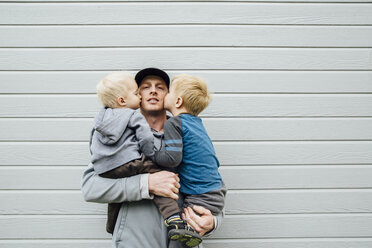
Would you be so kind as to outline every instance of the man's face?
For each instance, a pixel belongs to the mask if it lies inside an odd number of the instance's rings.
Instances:
[[[140,85],[139,89],[139,93],[142,98],[141,107],[144,111],[149,112],[163,111],[164,109],[164,99],[167,93],[168,93],[168,89],[165,83],[160,77],[154,76],[148,76],[143,79],[143,80]]]

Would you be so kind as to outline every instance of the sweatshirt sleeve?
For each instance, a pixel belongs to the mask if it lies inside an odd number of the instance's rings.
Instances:
[[[224,217],[225,213],[225,209],[224,209],[219,213],[217,214],[219,215],[213,216],[214,218],[214,228],[205,234],[204,236],[207,237],[211,236],[215,231],[219,229],[222,223],[222,221]]]
[[[181,163],[182,159],[183,146],[182,137],[182,132],[181,121],[180,117],[172,117],[165,122],[164,129],[164,142],[165,146],[163,146],[160,150],[155,152],[155,162],[159,165],[166,167],[176,167]]]
[[[141,152],[146,156],[152,159],[153,159],[154,155],[154,137],[148,124],[145,118],[142,114],[138,112],[134,112],[128,123],[128,127],[132,128],[135,132],[136,137],[138,141]]]
[[[92,164],[89,164],[83,175],[81,182],[81,189],[84,199],[89,202],[106,203],[118,203],[128,201],[139,201],[143,199],[151,199],[148,188],[148,174],[144,174],[136,175],[131,177],[115,179],[105,178],[99,176],[94,170]]]

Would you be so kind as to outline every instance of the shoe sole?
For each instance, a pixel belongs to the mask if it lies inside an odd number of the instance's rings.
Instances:
[[[173,240],[177,240],[183,243],[188,247],[194,247],[198,245],[202,242],[202,240],[201,236],[193,232],[192,232],[185,230],[170,230],[168,234],[169,239]]]

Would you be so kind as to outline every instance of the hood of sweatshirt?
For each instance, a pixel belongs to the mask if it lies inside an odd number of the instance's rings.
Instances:
[[[128,125],[129,121],[135,110],[127,108],[109,108],[105,107],[100,110],[95,119],[94,124],[94,130],[101,134],[96,137],[104,144],[110,145],[116,143],[122,136]]]

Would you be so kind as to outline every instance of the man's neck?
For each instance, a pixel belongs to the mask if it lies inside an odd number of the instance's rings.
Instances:
[[[150,127],[151,128],[159,132],[163,132],[164,125],[167,119],[166,113],[165,109],[164,111],[154,112],[146,112],[142,110],[141,111],[141,112],[144,116],[146,120]]]

